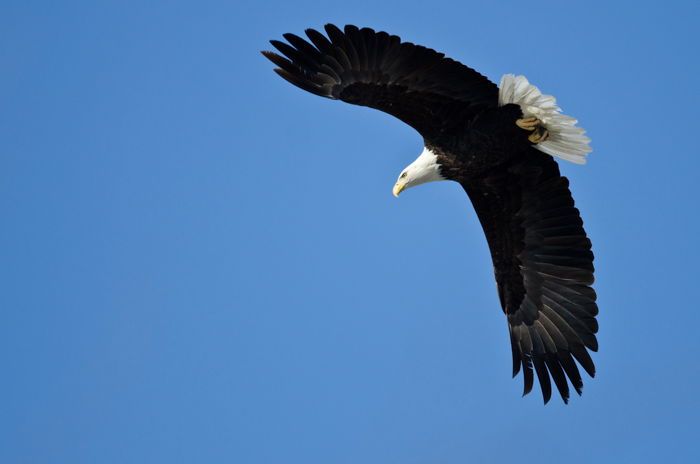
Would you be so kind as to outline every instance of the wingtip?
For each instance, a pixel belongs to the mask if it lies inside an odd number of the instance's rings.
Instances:
[[[543,392],[543,403],[544,405],[548,404],[548,403],[551,399],[551,393],[549,394],[547,394]]]
[[[329,35],[334,34],[344,35],[343,34],[343,32],[339,27],[332,23],[328,23],[324,25],[325,32],[326,31]]]
[[[275,39],[271,39],[270,41],[269,39],[269,43],[275,47],[276,49],[278,45],[283,44],[284,46],[284,43],[279,40]]]

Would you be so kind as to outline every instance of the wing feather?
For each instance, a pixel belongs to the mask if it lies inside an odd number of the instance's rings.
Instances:
[[[305,30],[309,41],[290,33],[282,34],[286,42],[272,39],[271,44],[281,55],[267,51],[262,53],[278,67],[277,73],[292,84],[317,95],[377,109],[391,114],[412,126],[426,138],[442,129],[443,134],[462,126],[482,109],[496,107],[498,103],[498,87],[476,71],[433,50],[407,42],[402,42],[399,37],[367,28],[360,29],[349,24],[342,30],[331,23],[324,27],[326,35],[313,29]]]
[[[571,196],[566,178],[561,176],[556,162],[550,157],[530,148],[522,156],[514,157],[507,166],[500,166],[481,181],[464,185],[482,223],[492,255],[501,304],[508,320],[513,357],[513,376],[522,369],[524,376],[524,395],[532,389],[534,367],[545,403],[550,400],[553,381],[564,402],[568,402],[570,391],[567,378],[577,393],[581,395],[583,384],[575,359],[591,377],[595,375],[594,364],[587,350],[595,351],[599,348],[595,335],[598,330],[596,296],[592,288],[594,267],[590,241],[585,234],[582,221]]]

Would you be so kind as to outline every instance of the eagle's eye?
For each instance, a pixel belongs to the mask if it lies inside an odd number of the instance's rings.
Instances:
[[[402,177],[402,179],[406,177],[407,176],[407,172],[403,172],[400,176],[401,179]]]

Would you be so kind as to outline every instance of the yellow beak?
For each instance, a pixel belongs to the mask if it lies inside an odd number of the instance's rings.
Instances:
[[[394,185],[393,190],[393,196],[398,197],[401,192],[405,189],[406,183],[401,181],[399,181]]]

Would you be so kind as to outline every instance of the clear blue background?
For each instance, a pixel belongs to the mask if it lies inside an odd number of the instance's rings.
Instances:
[[[12,1],[0,6],[0,367],[0,463],[252,463],[689,462],[700,458],[697,446],[700,383],[698,281],[698,111],[700,101],[696,2],[422,2],[357,0],[352,2],[50,2]],[[383,113],[313,97],[280,80],[260,53],[270,39],[328,22],[375,27],[442,51],[498,81],[503,73],[522,73],[582,121],[596,149],[585,167],[562,163],[595,248],[601,327],[596,379],[586,379],[585,394],[566,407],[556,398],[545,407],[538,392],[521,399],[522,377],[512,380],[506,322],[500,310],[485,239],[467,197],[456,183],[430,183],[393,198],[390,191],[397,175],[422,149],[420,136]]]

